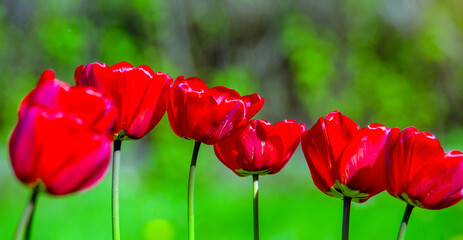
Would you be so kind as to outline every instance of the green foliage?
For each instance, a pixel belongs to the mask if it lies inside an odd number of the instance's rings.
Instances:
[[[300,98],[311,115],[320,116],[326,115],[327,111],[325,107],[333,104],[333,98],[330,90],[333,83],[332,79],[335,73],[335,56],[336,52],[335,45],[328,38],[321,36],[317,32],[314,25],[303,15],[298,14],[296,15],[289,15],[285,20],[283,26],[282,38],[283,48],[287,53],[291,63],[291,69],[296,78],[296,88]]]
[[[230,66],[225,69],[221,71],[217,71],[212,78],[211,87],[216,86],[225,86],[237,90],[241,95],[252,94],[254,91],[251,89],[258,89],[259,82],[243,67],[235,66]]]
[[[88,27],[84,18],[74,18],[64,18],[60,19],[54,18],[43,19],[42,24],[38,26],[37,33],[40,39],[40,44],[45,48],[47,56],[54,57],[53,61],[60,62],[66,64],[73,63],[76,61],[82,61],[86,57],[81,54],[88,51],[89,43],[86,32],[84,27]]]

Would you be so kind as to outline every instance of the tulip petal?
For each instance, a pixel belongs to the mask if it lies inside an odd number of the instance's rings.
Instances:
[[[127,135],[132,138],[139,138],[143,137],[146,133],[152,130],[162,118],[166,111],[167,90],[170,86],[171,78],[167,74],[159,73],[152,73],[153,77],[150,81],[149,86],[147,86],[146,92],[143,97],[140,101],[137,111],[129,114],[133,114],[133,118],[128,125],[127,130]],[[136,91],[132,93],[136,95]]]
[[[108,68],[114,72],[120,72],[131,71],[134,67],[133,65],[125,61],[120,62],[116,63],[110,67]]]
[[[70,87],[67,83],[55,79],[53,70],[45,70],[42,74],[39,81],[37,87],[32,90],[23,100],[20,105],[19,112],[20,118],[23,114],[23,109],[28,107],[32,105],[36,105],[41,107],[46,108],[50,111],[58,111],[61,107],[62,102],[60,99],[66,96],[66,93],[69,91]]]
[[[401,188],[403,168],[404,163],[405,162],[401,161],[400,155],[401,155],[399,138],[400,132],[399,128],[393,127],[390,132],[387,139],[384,150],[385,173],[385,180],[387,191],[392,195],[397,197],[402,192]]]
[[[333,156],[333,160],[336,161],[341,154],[341,153],[347,145],[359,130],[360,128],[354,121],[343,115],[338,111],[333,111],[326,116],[324,120],[327,138],[328,143],[332,151]]]
[[[80,156],[73,158],[75,159],[79,159],[79,161],[72,161],[66,162],[66,165],[52,178],[43,179],[47,185],[47,189],[51,194],[58,195],[62,195],[91,187],[101,180],[109,164],[111,152],[111,141],[103,136],[98,135],[90,136],[86,135],[76,140],[76,143],[81,143],[75,154]],[[82,140],[86,140],[86,142],[82,144]]]
[[[190,129],[193,129],[191,138],[205,143],[206,144],[213,144],[227,136],[233,128],[241,122],[245,114],[245,106],[240,100],[225,100],[219,106],[212,97],[205,97],[200,100],[200,104],[187,109],[187,116],[190,123]]]
[[[302,123],[300,126],[296,121],[292,120],[284,120],[273,125],[273,130],[271,131],[271,135],[268,140],[274,143],[279,153],[279,162],[274,164],[272,168],[272,172],[279,172],[287,163],[296,150],[299,145],[302,133],[305,129],[305,125]]]
[[[38,138],[36,130],[37,119],[41,117],[40,115],[42,111],[39,107],[35,106],[24,112],[23,116],[15,127],[11,136],[9,144],[9,150],[12,167],[17,178],[21,181],[27,184],[32,184],[36,182],[36,179],[34,175],[36,160],[40,155],[40,141],[37,141]]]
[[[258,94],[254,93],[254,94],[242,96],[241,99],[246,105],[246,119],[248,119],[248,120],[255,116],[262,108],[264,104],[265,101],[264,98],[260,97]]]
[[[407,193],[409,198],[414,201],[420,202],[424,208],[431,209],[438,209],[445,208],[457,203],[462,198],[455,198],[454,195],[460,193],[463,188],[463,181],[461,180],[463,175],[463,152],[458,151],[447,152],[443,157],[421,167],[410,181],[408,185]],[[449,197],[452,201],[448,201]]]
[[[91,128],[101,133],[108,131],[107,127],[112,125],[116,113],[116,109],[114,108],[111,100],[109,99],[103,98],[103,94],[92,89],[82,86],[77,86],[72,88],[72,89],[68,95],[65,111],[71,113],[76,117],[80,119],[89,128]],[[104,101],[100,101],[101,98]]]
[[[153,116],[150,123],[149,128],[148,126],[149,131],[155,127],[159,122],[165,114],[166,112],[167,103],[169,99],[169,90],[172,85],[172,78],[170,78],[167,74],[159,72],[155,73],[157,74],[155,79],[159,79],[160,78],[164,81],[163,84],[162,90],[157,100],[156,99],[157,104],[155,110],[154,108]],[[155,86],[151,86],[152,89]],[[151,100],[145,100],[148,102]],[[150,89],[150,91],[154,91],[152,90]]]
[[[380,154],[383,149],[387,139],[388,134],[390,130],[383,125],[377,124],[373,124],[365,128],[360,129],[341,154],[339,162],[339,175],[340,183],[358,191],[374,195],[384,190],[385,190],[384,175],[384,163],[380,157]]]
[[[326,193],[335,183],[335,181],[331,175],[332,163],[334,162],[333,155],[330,148],[329,141],[327,137],[324,119],[321,117],[313,127],[303,133],[301,139],[301,143],[302,149],[308,165],[315,185],[322,191]]]
[[[420,170],[420,166],[426,166],[426,165],[444,157],[444,152],[438,140],[430,133],[421,132],[413,134],[412,141],[410,141],[410,147],[407,152],[408,162],[409,164],[405,170],[408,174],[407,178],[402,179],[405,181],[410,182]]]
[[[121,129],[127,130],[130,125],[139,112],[141,103],[146,96],[148,88],[151,82],[150,76],[141,69],[130,69],[132,70],[118,71],[115,72],[117,83],[119,86],[122,102],[120,110],[121,124]]]
[[[215,100],[217,104],[221,104],[224,101],[226,101],[230,99],[237,99],[241,98],[240,94],[235,90],[234,89],[230,89],[226,87],[222,86],[220,86],[216,87],[210,88],[208,92],[211,97]]]

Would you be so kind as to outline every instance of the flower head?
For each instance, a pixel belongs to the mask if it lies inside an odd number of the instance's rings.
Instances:
[[[384,158],[385,158],[387,191],[392,195],[414,206],[429,209],[442,209],[453,205],[459,202],[463,197],[463,153],[459,151],[444,152],[438,140],[432,133],[420,132],[414,127],[409,127],[401,131],[397,128],[393,128],[387,142]]]
[[[186,79],[182,76],[176,79],[170,91],[170,98],[167,107],[167,111],[170,124],[173,130],[178,136],[191,139],[211,145],[235,133],[249,121],[262,107],[264,103],[264,99],[257,94],[242,96],[234,90],[220,86],[209,89],[203,81],[195,77],[191,77]]]
[[[296,122],[292,120],[285,120],[272,125],[268,122],[264,120],[257,120],[253,119],[238,133],[224,140],[220,141],[214,145],[214,151],[219,160],[239,176],[245,176],[255,174],[274,174],[280,171],[287,163],[299,144],[301,135],[304,130],[305,125]]]
[[[172,79],[167,74],[160,72],[154,72],[149,66],[143,65],[134,68],[130,63],[124,62],[120,62],[110,67],[102,63],[91,63],[86,66],[82,65],[77,68],[75,72],[75,81],[77,85],[91,86],[103,92],[105,95],[113,100],[115,106],[118,110],[118,114],[112,131],[116,134],[116,138],[121,139],[125,137],[136,139],[143,137],[155,127],[164,115],[166,111],[166,103],[168,96],[168,91],[172,83]]]
[[[31,186],[41,183],[48,193],[56,195],[61,195],[83,190],[95,185],[103,176],[110,162],[112,135],[108,134],[117,112],[110,99],[105,98],[101,93],[91,88],[78,86],[72,87],[65,83],[55,79],[53,71],[47,69],[42,75],[36,88],[31,91],[24,99],[20,105],[18,122],[14,129],[9,142],[9,149],[12,167],[17,178],[25,184]]]
[[[365,128],[360,128],[355,122],[343,115],[337,111],[333,111],[324,118],[320,118],[312,128],[304,132],[301,138],[302,149],[311,172],[314,183],[320,190],[328,195],[341,198],[346,197],[350,197],[357,202],[363,202],[381,191],[385,190],[382,152],[390,129],[381,124],[372,124]]]

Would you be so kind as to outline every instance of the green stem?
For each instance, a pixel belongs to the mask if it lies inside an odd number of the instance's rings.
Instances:
[[[23,235],[25,240],[29,240],[30,238],[30,234],[33,216],[35,211],[35,207],[37,202],[38,196],[39,191],[40,193],[40,184],[35,184],[37,185],[33,188],[31,196],[23,212],[23,214],[17,228],[15,235],[14,240],[19,240],[23,238]]]
[[[194,183],[196,164],[198,153],[200,148],[201,142],[196,141],[194,147],[189,173],[188,190],[188,234],[189,240],[194,240],[194,235],[195,237],[194,230]]]
[[[349,219],[350,215],[351,197],[344,197],[343,202],[343,215],[342,234],[342,240],[348,240],[349,236]]]
[[[413,205],[409,204],[407,204],[402,221],[400,227],[398,235],[397,240],[403,240],[405,236],[406,230],[410,216],[414,207]]]
[[[259,226],[258,207],[258,202],[259,182],[259,175],[257,174],[253,174],[253,210],[254,230],[254,240],[259,240]]]
[[[119,207],[119,182],[120,162],[121,140],[115,140],[114,142],[112,172],[112,196],[111,200],[112,206],[111,204],[112,210],[112,232],[113,240],[120,240],[120,230]]]

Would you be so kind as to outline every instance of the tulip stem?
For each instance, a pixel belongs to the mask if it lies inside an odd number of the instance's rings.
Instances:
[[[111,200],[112,206],[111,204],[112,212],[112,232],[113,240],[120,240],[120,230],[119,207],[119,182],[120,162],[121,140],[115,140],[114,142],[112,172],[112,196]]]
[[[407,204],[402,221],[400,227],[398,235],[397,240],[403,240],[405,236],[406,230],[410,216],[414,207],[413,205],[409,204]]]
[[[196,140],[194,147],[189,173],[188,190],[188,239],[190,240],[194,240],[195,235],[194,232],[194,183],[196,164],[198,153],[200,148],[201,142],[197,141]]]
[[[30,238],[30,234],[33,216],[35,211],[35,207],[37,202],[38,195],[40,188],[40,184],[35,184],[37,185],[33,188],[31,196],[23,212],[23,214],[17,228],[15,235],[14,240],[19,240],[23,238],[23,235],[25,240],[29,240]]]
[[[349,225],[350,209],[352,197],[344,197],[343,200],[343,215],[342,234],[342,240],[348,240],[349,236]]]
[[[253,174],[253,208],[254,236],[254,240],[259,240],[259,226],[258,207],[258,202],[259,182],[259,175],[257,174]]]

